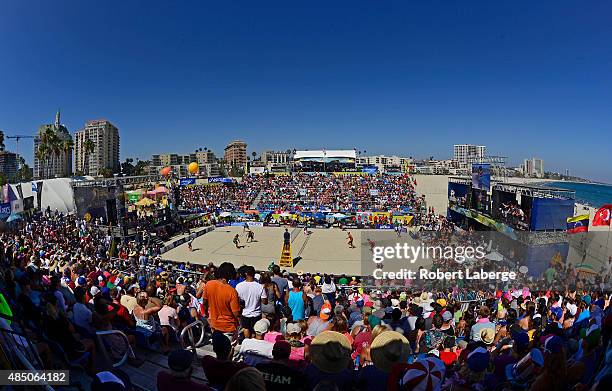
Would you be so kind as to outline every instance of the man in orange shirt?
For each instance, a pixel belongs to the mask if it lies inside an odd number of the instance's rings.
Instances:
[[[233,343],[237,339],[237,327],[240,321],[240,308],[237,290],[228,284],[228,281],[236,277],[236,271],[234,266],[230,263],[224,261],[219,267],[217,271],[217,279],[210,281],[205,285],[202,298],[205,306],[208,310],[208,321],[213,331],[219,331],[226,335]]]

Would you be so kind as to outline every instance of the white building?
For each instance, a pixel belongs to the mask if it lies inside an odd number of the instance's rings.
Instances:
[[[524,176],[541,178],[544,177],[544,163],[542,159],[536,158],[529,159],[525,159],[521,167],[521,171]]]
[[[454,159],[458,164],[460,168],[468,168],[468,165],[472,162],[478,161],[478,159],[486,157],[486,146],[481,146],[469,144],[455,144],[454,147]]]
[[[379,155],[375,156],[365,156],[357,158],[357,166],[364,167],[368,166],[369,167],[373,166],[377,168],[379,172],[407,172],[412,159],[406,157]]]
[[[96,176],[101,175],[101,170],[105,168],[110,169],[114,174],[120,171],[119,155],[120,141],[118,129],[106,119],[92,120],[86,122],[84,129],[80,130],[75,133],[75,170],[86,175]],[[90,140],[93,147],[91,150],[87,150],[87,140]]]

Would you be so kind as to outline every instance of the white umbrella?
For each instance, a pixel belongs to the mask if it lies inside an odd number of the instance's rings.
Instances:
[[[496,252],[491,252],[491,253],[486,255],[485,258],[494,261],[501,261],[503,260],[503,256],[500,253]]]
[[[347,216],[341,213],[335,213],[331,216],[337,219],[342,219],[347,217]]]
[[[225,212],[220,213],[220,217],[227,217],[231,216],[231,212],[229,212],[225,211]]]

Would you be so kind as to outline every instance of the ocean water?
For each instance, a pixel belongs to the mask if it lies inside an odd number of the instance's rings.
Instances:
[[[555,187],[575,191],[577,202],[589,205],[595,207],[599,207],[605,204],[612,204],[612,185],[602,184],[579,183],[569,182],[548,182],[540,184],[546,187]]]

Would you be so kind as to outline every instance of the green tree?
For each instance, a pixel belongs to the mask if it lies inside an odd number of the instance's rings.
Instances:
[[[82,169],[84,173],[90,174],[89,171],[89,157],[91,153],[93,153],[95,146],[94,142],[90,139],[86,139],[83,143],[83,156]]]
[[[127,176],[131,176],[134,175],[135,166],[134,166],[132,158],[126,158],[124,162],[120,164],[121,169],[121,173]]]
[[[16,181],[19,182],[31,181],[32,179],[32,175],[30,167],[27,165],[24,158],[20,156],[19,159],[19,169],[17,170],[16,177]]]
[[[0,186],[3,186],[8,183],[8,177],[2,172],[0,172]]]
[[[146,160],[138,160],[135,166],[134,170],[133,175],[137,176],[146,175],[147,173],[147,167],[150,166],[150,161]]]
[[[105,167],[99,170],[99,175],[101,175],[105,178],[111,178],[113,177],[113,173],[112,169],[108,168],[109,167]]]

